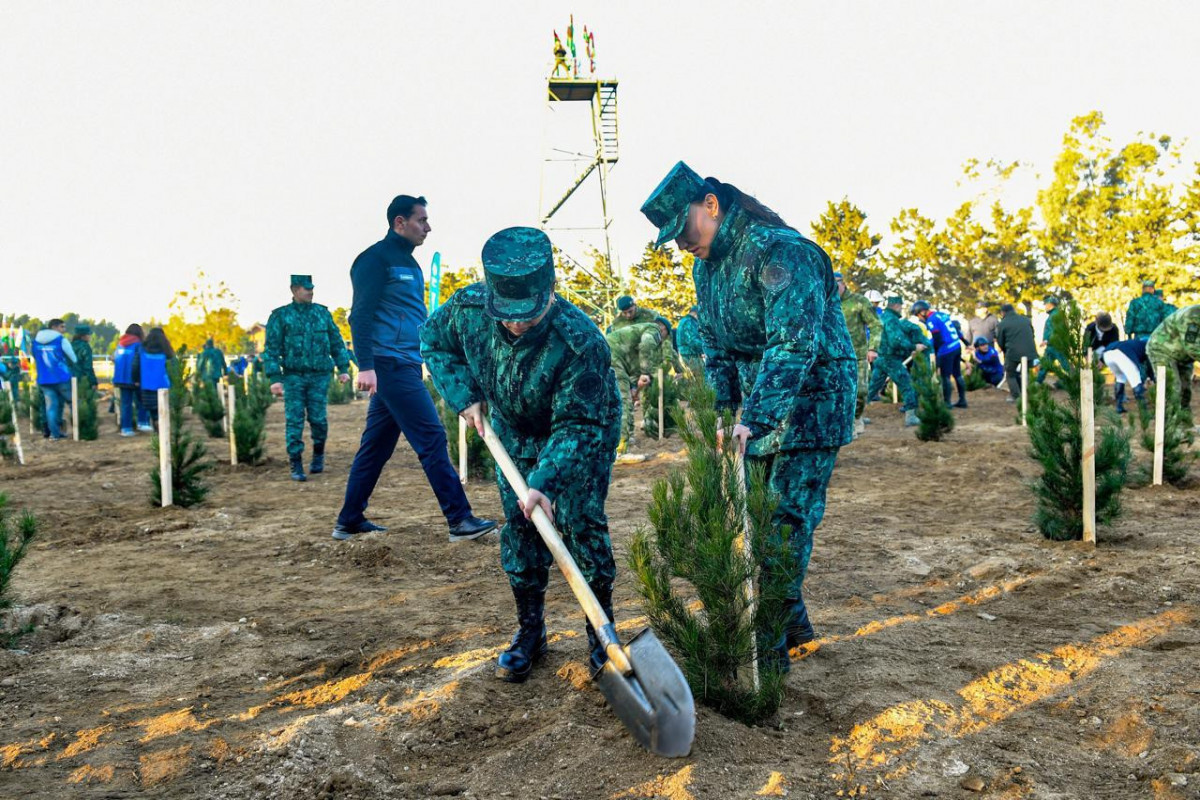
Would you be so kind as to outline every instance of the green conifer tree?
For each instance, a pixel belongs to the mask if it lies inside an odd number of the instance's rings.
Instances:
[[[14,521],[7,508],[8,500],[7,495],[0,493],[0,609],[11,607],[12,601],[9,592],[11,578],[16,568],[26,554],[28,546],[36,535],[38,527],[37,519],[28,510]]]
[[[344,384],[340,382],[335,374],[330,382],[327,393],[327,403],[336,405],[347,404],[351,403],[355,395],[355,389],[352,381],[348,381]]]
[[[677,432],[676,418],[681,411],[681,386],[669,374],[665,372],[663,385],[664,409],[664,436],[669,437]],[[643,416],[643,431],[648,438],[655,439],[658,435],[658,401],[659,393],[657,372],[652,377],[652,382],[639,393]]]
[[[173,503],[182,507],[189,507],[203,501],[210,489],[204,481],[204,475],[215,467],[208,457],[205,443],[196,437],[184,421],[184,410],[187,404],[188,388],[183,376],[183,364],[177,359],[171,359],[166,363],[171,383],[168,396],[171,410],[170,441],[170,451]],[[151,505],[161,505],[161,483],[157,457],[150,473],[151,485]],[[151,450],[157,455],[159,451],[159,438],[156,434],[151,441]]]
[[[0,460],[16,460],[17,454],[11,438],[17,433],[13,423],[13,410],[12,395],[6,385],[0,393]]]
[[[213,438],[222,438],[225,434],[222,422],[225,417],[225,410],[218,394],[218,387],[211,382],[202,380],[197,377],[194,381],[192,408],[200,418],[209,436]]]
[[[1178,378],[1174,370],[1167,369],[1167,378],[1164,425],[1163,454],[1163,480],[1177,487],[1185,482],[1192,464],[1200,457],[1200,453],[1191,448],[1197,439],[1193,418],[1189,410],[1183,408],[1180,401],[1180,390]],[[1150,458],[1140,469],[1139,483],[1149,483],[1152,478],[1154,445],[1154,419],[1157,393],[1162,387],[1153,384],[1148,390],[1143,402],[1139,402],[1136,417],[1140,432],[1140,442]]]
[[[924,353],[916,353],[913,357],[912,379],[918,398],[917,416],[920,421],[915,432],[918,439],[922,441],[939,441],[953,429],[955,421],[952,413],[944,398],[940,382],[935,379],[929,359]]]
[[[467,435],[468,463],[468,477],[475,479],[489,479],[495,477],[495,461],[485,443],[475,430],[468,426]],[[459,454],[459,443],[458,439],[459,417],[439,395],[431,380],[426,379],[425,384],[431,396],[447,434],[448,450],[451,461],[457,469]]]
[[[790,577],[798,566],[783,535],[774,530],[770,520],[775,506],[761,467],[749,471],[744,505],[730,447],[722,453],[716,450],[717,415],[712,391],[701,385],[688,395],[689,412],[675,420],[687,448],[687,465],[654,484],[649,514],[652,528],[635,532],[628,561],[654,630],[675,654],[696,698],[721,713],[747,723],[758,723],[774,714],[783,699],[785,674],[771,657],[770,645],[782,639],[788,618],[786,603]],[[757,692],[744,676],[757,647],[761,681]],[[747,579],[755,582],[757,600],[752,618],[743,588]],[[753,555],[749,564],[734,543],[747,533]],[[724,419],[725,430],[732,427],[732,419]],[[760,564],[773,564],[772,570],[759,569]]]
[[[81,440],[88,441],[93,441],[97,439],[99,434],[99,427],[96,391],[88,382],[82,381],[78,389],[79,415],[79,435]]]

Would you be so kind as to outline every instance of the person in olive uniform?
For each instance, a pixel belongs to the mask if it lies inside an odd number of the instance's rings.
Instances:
[[[1148,340],[1146,353],[1155,370],[1152,374],[1157,375],[1157,367],[1165,366],[1168,372],[1174,372],[1178,379],[1179,393],[1175,398],[1185,410],[1190,410],[1195,361],[1200,360],[1200,305],[1192,305],[1183,308],[1170,315],[1158,325]]]
[[[638,391],[649,385],[662,361],[662,334],[660,326],[654,322],[632,324],[609,332],[605,337],[612,356],[612,364],[622,401],[621,424],[621,440],[617,453],[625,453],[632,446],[634,438],[634,399]]]
[[[902,400],[906,426],[914,426],[920,423],[916,415],[917,399],[910,375],[904,362],[915,353],[925,352],[931,345],[921,326],[902,317],[903,298],[897,295],[888,296],[882,318],[883,327],[880,346],[880,355],[875,361],[868,393],[868,402],[877,401],[889,377],[895,384]]]
[[[525,475],[530,492],[520,498],[497,471],[506,522],[501,534],[500,558],[515,597],[519,627],[508,649],[498,657],[496,675],[510,682],[523,682],[548,648],[543,617],[545,593],[552,556],[529,519],[535,507],[541,507],[554,523],[611,622],[615,566],[604,508],[620,431],[620,403],[606,339],[586,315],[554,292],[555,276],[552,246],[543,231],[517,226],[493,234],[481,252],[486,281],[463,288],[433,314],[421,331],[421,351],[435,386],[445,401],[482,435],[485,413],[518,469]],[[602,667],[605,655],[589,622],[587,628],[593,668]]]
[[[674,239],[677,247],[695,256],[693,274],[706,357],[706,379],[715,390],[717,410],[730,411],[742,405],[740,421],[721,438],[731,439],[748,458],[765,466],[770,486],[779,501],[773,522],[790,528],[789,541],[799,567],[790,578],[789,605],[792,613],[786,636],[771,649],[780,669],[789,668],[787,650],[814,637],[801,590],[813,545],[813,534],[823,515],[827,487],[840,447],[852,441],[858,368],[828,255],[757,200],[714,178],[703,179],[683,162],[677,163],[640,209],[658,231],[656,247]]]
[[[606,333],[615,331],[630,325],[652,322],[659,316],[652,310],[638,306],[633,297],[629,295],[623,295],[616,300],[617,315],[606,331]]]
[[[855,428],[854,433],[856,437],[862,433],[866,423],[863,418],[870,378],[871,364],[877,359],[882,335],[882,325],[871,302],[863,295],[849,290],[841,272],[836,272],[835,276],[844,316],[857,361],[858,389],[855,411]]]
[[[1070,367],[1065,355],[1052,345],[1055,327],[1063,322],[1062,314],[1059,308],[1059,302],[1057,296],[1049,295],[1044,298],[1044,307],[1047,313],[1047,317],[1043,326],[1042,341],[1043,350],[1038,372],[1036,383],[1042,384],[1056,365],[1062,371],[1069,371]]]
[[[264,360],[272,394],[284,397],[286,442],[292,480],[306,481],[302,457],[304,449],[303,432],[306,415],[311,429],[313,450],[310,473],[323,473],[328,426],[326,410],[327,396],[332,366],[336,366],[340,383],[348,382],[349,359],[342,337],[327,307],[313,302],[314,286],[310,275],[292,275],[290,287],[293,299],[290,304],[277,308],[271,313],[266,327]]]
[[[90,326],[86,324],[78,324],[74,330],[71,345],[77,358],[74,367],[74,373],[78,380],[80,391],[88,389],[94,391],[98,384],[93,361],[93,352],[90,342],[92,331]]]

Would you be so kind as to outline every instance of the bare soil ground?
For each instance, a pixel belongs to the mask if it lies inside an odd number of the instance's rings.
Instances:
[[[369,513],[392,530],[343,544],[329,538],[366,404],[331,407],[330,470],[302,485],[289,481],[282,450],[282,407],[270,409],[270,464],[256,468],[219,466],[210,499],[197,508],[159,510],[148,505],[149,438],[120,439],[107,419],[97,443],[31,443],[27,468],[0,467],[0,491],[42,517],[43,533],[15,578],[10,630],[32,619],[38,628],[0,653],[0,797],[419,798],[700,798],[803,797],[1200,798],[1199,488],[1128,491],[1125,517],[1101,534],[1098,548],[1046,542],[1032,527],[1026,438],[1001,394],[976,392],[947,442],[919,444],[891,406],[872,406],[868,434],[841,452],[806,586],[820,641],[796,653],[785,704],[771,725],[751,729],[701,709],[692,756],[668,761],[639,750],[585,679],[582,615],[556,575],[547,608],[552,654],[526,685],[509,685],[492,677],[492,661],[512,633],[514,612],[494,537],[452,545],[416,459],[403,443],[384,475]],[[617,467],[609,507],[615,546],[622,560],[632,531],[644,523],[651,483],[679,463],[678,440],[669,440],[641,464]],[[626,571],[617,586],[618,617],[627,632],[639,627],[640,604]],[[495,486],[474,481],[467,489],[479,514],[499,513]],[[210,440],[217,459],[228,459],[225,442]]]

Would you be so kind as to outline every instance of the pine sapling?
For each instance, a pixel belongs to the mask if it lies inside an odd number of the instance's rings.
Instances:
[[[475,479],[487,479],[495,476],[495,462],[486,444],[474,429],[468,426],[467,434],[468,476]],[[447,435],[448,451],[452,464],[458,466],[459,452],[459,417],[439,395],[431,380],[426,379],[425,384],[431,396]]]
[[[1163,447],[1163,480],[1177,487],[1185,482],[1192,464],[1200,457],[1200,453],[1193,449],[1196,437],[1193,418],[1189,410],[1181,405],[1179,381],[1175,370],[1167,369],[1167,387],[1151,385],[1142,401],[1138,402],[1137,420],[1140,431],[1140,443],[1150,456],[1150,460],[1140,468],[1139,483],[1149,483],[1152,478],[1155,441],[1155,423],[1154,419],[1158,392],[1161,388],[1166,390]]]
[[[658,411],[659,385],[657,373],[655,373],[650,384],[639,392],[643,418],[643,430],[646,436],[653,439],[658,437]],[[681,411],[679,383],[664,371],[663,391],[664,403],[664,436],[668,437],[677,432],[676,415]]]
[[[218,386],[214,383],[196,378],[196,383],[192,406],[194,411],[200,418],[209,436],[213,438],[222,438],[225,434],[223,423],[225,416],[225,409],[218,395]]]
[[[935,380],[929,360],[924,353],[914,353],[912,376],[918,399],[917,416],[920,422],[916,429],[916,437],[922,441],[939,441],[954,427],[955,421],[949,406],[945,401],[939,381]]]
[[[183,377],[183,366],[176,358],[166,362],[172,387],[168,391],[171,413],[169,458],[171,462],[172,492],[173,503],[181,507],[188,507],[203,501],[210,489],[203,480],[206,473],[215,467],[208,457],[205,443],[196,437],[184,422],[184,412],[188,397],[188,390]],[[151,505],[161,506],[161,476],[157,457],[150,474],[151,482]],[[159,451],[159,438],[157,434],[151,441],[151,449],[157,455]]]
[[[99,425],[97,405],[96,389],[86,381],[80,381],[78,388],[79,416],[79,436],[81,440],[90,441],[97,440],[99,433]]]
[[[10,583],[13,573],[26,554],[28,546],[37,533],[38,524],[36,518],[27,511],[14,521],[7,509],[8,497],[0,493],[0,608],[10,607],[12,603],[9,593]]]
[[[355,391],[352,380],[342,384],[335,375],[331,380],[328,388],[327,397],[327,403],[337,405],[348,404],[354,399]]]

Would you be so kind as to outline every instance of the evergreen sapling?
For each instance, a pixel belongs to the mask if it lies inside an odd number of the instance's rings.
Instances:
[[[219,389],[217,384],[195,377],[194,382],[193,410],[200,418],[209,436],[213,438],[222,438],[225,434],[223,423],[225,416],[225,409],[217,393]]]
[[[78,389],[79,415],[79,436],[82,441],[93,441],[97,439],[99,434],[99,426],[96,389],[85,380],[81,380]]]
[[[495,476],[495,462],[485,442],[472,427],[467,427],[468,477],[485,480]],[[447,433],[448,452],[452,463],[457,467],[459,456],[459,417],[439,395],[431,380],[426,379],[425,384],[434,402],[435,407]]]
[[[945,401],[939,380],[935,380],[929,358],[922,352],[916,352],[913,357],[912,379],[918,398],[917,416],[920,422],[915,431],[917,438],[922,441],[939,441],[954,427],[955,421],[949,406]]]
[[[207,457],[206,443],[196,437],[184,422],[184,412],[187,402],[188,391],[183,375],[183,365],[176,359],[171,359],[166,362],[171,383],[168,395],[171,412],[170,437],[170,451],[173,503],[181,507],[188,507],[203,501],[210,489],[204,481],[204,475],[215,467]],[[159,465],[156,457],[150,476],[152,485],[151,504],[157,506],[161,505],[161,485]],[[159,438],[157,434],[151,441],[151,449],[157,455],[159,451]]]
[[[13,573],[26,554],[29,545],[37,533],[38,524],[36,519],[28,510],[14,521],[7,508],[8,500],[6,494],[0,494],[0,609],[9,607],[13,604],[9,594],[10,583]]]
[[[1193,448],[1196,436],[1192,414],[1181,405],[1179,381],[1175,369],[1166,369],[1167,387],[1152,385],[1138,404],[1137,418],[1142,446],[1150,455],[1150,460],[1140,470],[1139,483],[1147,484],[1152,480],[1153,467],[1155,412],[1158,391],[1166,389],[1165,407],[1163,449],[1163,481],[1178,487],[1185,482],[1191,466],[1200,456]]]

